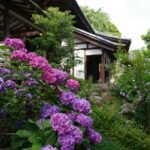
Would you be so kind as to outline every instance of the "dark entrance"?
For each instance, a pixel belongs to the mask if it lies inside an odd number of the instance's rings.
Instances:
[[[99,80],[99,65],[101,62],[101,55],[92,55],[90,56],[86,56],[87,63],[86,64],[86,69],[87,67],[86,71],[87,69],[86,75],[86,79],[88,79],[91,75],[93,77],[93,81],[95,82]]]

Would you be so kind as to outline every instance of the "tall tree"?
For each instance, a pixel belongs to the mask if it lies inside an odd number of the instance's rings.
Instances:
[[[62,65],[62,61],[63,59],[64,67],[63,69],[67,69],[68,70],[73,67],[75,62],[73,62],[74,54],[74,47],[73,42],[74,44],[73,31],[73,20],[74,16],[70,15],[69,11],[61,12],[58,8],[54,8],[52,7],[43,12],[45,12],[45,13],[48,17],[42,15],[36,14],[33,15],[33,19],[36,25],[37,24],[42,30],[43,28],[43,33],[41,34],[42,35],[31,40],[32,45],[34,45],[34,49],[38,50],[41,52],[46,51],[47,57],[47,58],[51,64],[55,67],[61,67]],[[72,62],[70,63],[67,62]],[[65,61],[64,59],[65,57]]]
[[[82,7],[82,9],[86,17],[87,17],[94,29],[100,32],[102,32],[113,35],[118,36],[120,37],[121,35],[120,31],[117,28],[111,21],[108,14],[103,11],[101,10],[103,9],[99,9],[97,10],[91,9],[86,6],[87,7]]]
[[[143,39],[147,47],[147,49],[149,49],[150,51],[150,28],[145,35],[142,35],[142,39]]]

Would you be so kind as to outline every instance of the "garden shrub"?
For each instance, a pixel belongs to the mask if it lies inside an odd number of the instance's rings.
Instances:
[[[117,63],[116,81],[112,87],[112,93],[122,97],[126,102],[132,103],[132,104],[134,108],[133,112],[137,113],[133,114],[134,118],[139,124],[139,126],[143,126],[149,133],[150,131],[150,104],[150,93],[150,65],[150,50],[143,50],[133,51],[129,53],[120,50],[116,53]]]
[[[112,101],[110,101],[104,104],[100,107],[96,105],[93,105],[92,108],[93,112],[92,116],[94,119],[94,127],[98,130],[96,131],[101,131],[102,135],[107,138],[113,141],[116,141],[121,144],[120,145],[126,149],[133,150],[146,150],[150,149],[150,136],[146,134],[143,130],[138,128],[138,126],[135,122],[124,117],[118,114],[120,110],[119,103],[121,102],[116,98],[112,97]],[[101,142],[98,146],[102,144]]]
[[[77,92],[79,88],[79,82],[73,79],[68,79],[68,73],[58,69],[52,67],[44,57],[39,56],[33,52],[29,52],[25,47],[24,43],[20,39],[16,39],[6,38],[4,42],[5,46],[0,56],[5,60],[0,68],[0,134],[10,136],[8,135],[12,135],[12,141],[10,145],[9,141],[4,146],[8,147],[11,146],[11,149],[17,150],[15,149],[48,150],[56,150],[57,148],[63,150],[69,149],[70,150],[76,149],[83,150],[89,148],[93,149],[95,144],[98,144],[102,138],[100,134],[93,129],[93,120],[91,117],[91,105],[89,101],[78,96]]]

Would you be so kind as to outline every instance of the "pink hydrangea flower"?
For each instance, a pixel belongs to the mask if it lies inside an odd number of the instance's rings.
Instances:
[[[4,44],[12,48],[16,49],[20,49],[25,47],[25,46],[24,42],[20,39],[16,38],[7,38],[4,40]]]
[[[17,59],[22,61],[26,61],[27,59],[27,55],[24,51],[18,50],[16,50],[12,52],[11,55],[11,59]]]
[[[45,68],[49,68],[51,66],[47,63],[49,62],[43,57],[39,56],[35,57],[28,63],[34,68],[37,68],[45,71]]]
[[[56,78],[54,74],[48,71],[44,72],[42,76],[42,80],[49,84],[54,84],[56,82]]]
[[[29,51],[25,48],[20,48],[22,49],[18,49],[26,53]]]
[[[27,55],[27,59],[31,61],[33,58],[37,57],[36,53],[32,52],[29,52]]]
[[[79,82],[73,79],[68,79],[70,80],[67,80],[66,86],[72,90],[73,91],[77,91],[79,87]]]

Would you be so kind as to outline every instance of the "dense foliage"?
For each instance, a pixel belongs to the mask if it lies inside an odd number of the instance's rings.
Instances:
[[[150,28],[145,35],[142,35],[142,39],[143,39],[147,47],[147,49],[149,49],[150,51]]]
[[[148,50],[143,50],[139,51],[133,51],[129,53],[128,53],[121,51],[116,54],[118,62],[117,63],[118,68],[117,71],[118,71],[116,77],[117,77],[116,84],[113,89],[121,96],[126,100],[124,101],[131,103],[132,105],[129,104],[128,106],[133,106],[129,108],[129,111],[135,113],[136,119],[139,122],[144,126],[150,130],[150,113],[149,109],[150,105],[150,59],[150,51]],[[137,114],[138,111],[138,116]]]
[[[88,19],[90,23],[93,27],[93,28],[99,32],[103,32],[108,34],[117,36],[121,36],[121,34],[119,30],[117,28],[111,21],[107,13],[103,12],[102,9],[98,9],[98,10],[91,9],[87,7],[82,7],[82,9],[85,15]]]
[[[33,52],[28,52],[23,42],[19,39],[14,39],[6,38],[4,42],[5,46],[1,46],[0,56],[4,61],[0,70],[0,134],[5,137],[0,137],[0,147],[4,148],[10,146],[12,150],[20,149],[43,150],[55,150],[59,149],[64,150],[71,150],[76,149],[83,150],[89,148],[94,149],[96,144],[100,142],[102,138],[100,134],[93,129],[93,120],[91,117],[91,106],[88,100],[78,97],[79,82],[73,79],[68,79],[68,73],[52,67],[44,57],[40,56]],[[12,135],[11,139],[6,137]]]
[[[36,25],[38,25],[42,30],[43,28],[43,33],[38,37],[29,40],[29,44],[30,42],[33,50],[37,49],[36,50],[38,51],[39,50],[46,53],[46,57],[51,64],[52,66],[56,66],[64,69],[68,71],[71,68],[75,65],[78,61],[74,59],[74,53],[73,49],[74,49],[73,29],[73,18],[74,18],[68,11],[62,12],[57,8],[55,8],[51,7],[46,10],[45,13],[47,16],[36,14],[33,15],[33,19]]]
[[[150,149],[150,135],[147,135],[143,130],[139,128],[135,121],[131,120],[128,119],[119,114],[120,110],[120,106],[121,102],[119,98],[115,97],[111,97],[111,100],[107,101],[100,107],[97,105],[93,105],[93,116],[92,114],[94,121],[95,119],[94,127],[103,134],[103,139],[100,145],[97,145],[96,148],[98,150],[146,150]]]

